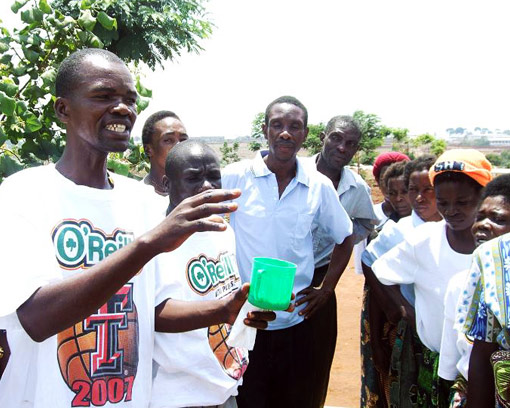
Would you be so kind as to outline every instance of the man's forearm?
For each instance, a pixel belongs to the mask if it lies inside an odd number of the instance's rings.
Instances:
[[[339,280],[344,271],[347,266],[351,256],[354,244],[353,241],[353,236],[351,235],[344,240],[341,244],[336,244],[331,256],[331,260],[329,264],[328,270],[325,276],[322,286],[323,288],[334,291]]]
[[[98,264],[88,270],[58,282],[49,284],[39,288],[34,294],[19,307],[17,311],[21,324],[32,339],[39,342],[69,327],[93,313],[102,305],[141,269],[153,256],[143,239],[133,242],[114,253]]]
[[[155,331],[173,333],[184,332],[222,323],[226,323],[228,319],[228,315],[225,301],[221,300],[199,301],[183,301],[172,299],[168,299],[156,307],[155,316]]]

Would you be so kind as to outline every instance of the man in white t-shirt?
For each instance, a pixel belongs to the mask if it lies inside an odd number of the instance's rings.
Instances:
[[[137,94],[131,74],[123,62],[112,53],[99,49],[86,49],[75,52],[62,63],[57,75],[55,108],[57,116],[66,126],[67,142],[63,155],[56,164],[24,170],[6,179],[0,188],[0,212],[7,215],[2,221],[0,270],[4,271],[0,294],[0,327],[5,328],[12,354],[0,382],[0,407],[64,408],[78,406],[147,407],[150,399],[154,324],[156,261],[151,261],[157,254],[174,250],[196,231],[225,231],[225,224],[204,217],[236,210],[237,204],[221,203],[239,196],[240,192],[217,190],[203,193],[184,201],[156,227],[146,187],[126,178],[108,174],[106,165],[109,152],[121,152],[127,148],[136,113]],[[181,323],[181,316],[194,319],[216,316],[221,321],[231,321],[232,317],[225,305],[199,311],[192,302],[161,309],[159,319],[167,317]],[[233,300],[239,308],[247,295],[239,290]]]
[[[238,202],[240,212],[229,220],[236,234],[237,259],[243,281],[250,281],[253,256],[263,256],[277,258],[295,263],[297,267],[293,290],[298,294],[294,313],[277,313],[276,321],[270,323],[267,331],[258,331],[254,348],[250,353],[250,365],[244,377],[237,400],[240,407],[282,406],[289,407],[312,407],[314,365],[313,330],[308,320],[332,295],[339,278],[346,265],[343,253],[352,251],[352,222],[338,200],[338,196],[329,179],[308,164],[304,164],[296,155],[308,133],[306,107],[294,97],[287,96],[278,98],[267,106],[263,131],[269,146],[268,155],[257,154],[255,158],[229,165],[222,171],[222,183],[225,188],[240,188],[243,194]],[[320,288],[310,287],[314,270],[313,247],[311,229],[314,222],[324,228],[337,245],[332,255],[328,271]]]
[[[188,407],[219,407],[226,408],[237,407],[235,399],[237,388],[248,365],[248,353],[246,349],[229,347],[226,343],[230,332],[230,324],[216,324],[210,327],[176,334],[156,332],[155,338],[153,394],[151,400],[151,408]],[[180,301],[199,301],[206,307],[210,301],[224,299],[242,286],[235,256],[235,235],[229,226],[225,232],[204,232],[195,234],[174,252],[162,255],[158,258],[161,270],[172,270],[172,273],[160,273],[156,291],[157,314],[169,299]],[[200,142],[190,140],[176,146],[167,156],[165,182],[168,188],[170,201],[168,213],[186,198],[205,191],[221,188],[221,176],[219,159],[212,148]],[[274,312],[250,312],[262,317],[274,318]]]

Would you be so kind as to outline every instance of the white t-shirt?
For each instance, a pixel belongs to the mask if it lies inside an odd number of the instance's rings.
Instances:
[[[376,238],[372,240],[363,253],[361,259],[365,265],[370,266],[380,257],[400,243],[407,237],[409,237],[417,226],[422,225],[424,222],[413,210],[411,215],[403,218],[396,222],[389,219],[384,225],[382,229]],[[414,306],[415,300],[414,288],[412,284],[407,285],[400,285],[400,290],[405,299],[412,305]]]
[[[469,360],[472,348],[472,341],[468,340],[465,334],[454,329],[455,320],[457,309],[457,303],[464,287],[468,276],[469,270],[465,270],[454,275],[449,282],[445,296],[444,302],[445,308],[445,316],[442,335],[439,362],[438,375],[447,380],[454,380],[459,372],[466,379],[468,379]]]
[[[378,259],[372,266],[374,273],[384,285],[414,283],[416,299],[415,303],[417,332],[423,344],[433,351],[439,352],[440,348],[444,315],[444,298],[448,282],[454,274],[469,268],[471,261],[471,255],[458,253],[453,250],[448,242],[446,234],[446,225],[444,221],[438,222],[428,222],[416,228],[412,236],[407,238],[401,243]]]
[[[140,184],[121,176],[111,175],[116,186],[111,190],[103,190],[77,185],[60,174],[52,164],[22,171],[6,179],[0,187],[0,213],[7,215],[0,238],[0,269],[5,277],[0,288],[0,327],[6,327],[12,355],[0,384],[0,407],[68,408],[77,406],[136,407],[148,407],[151,387],[151,357],[153,348],[155,284],[154,263],[150,262],[95,313],[72,327],[40,343],[33,342],[20,325],[15,311],[37,288],[50,282],[58,281],[85,270],[128,243],[154,225],[152,206]]]
[[[242,376],[248,365],[248,353],[246,349],[228,347],[226,343],[230,330],[230,325],[224,324],[181,333],[156,333],[155,337],[153,394],[151,400],[151,408],[185,407],[220,405],[233,395],[237,395],[237,388],[242,381]],[[230,226],[225,232],[205,232],[193,234],[178,250],[158,256],[159,268],[156,301],[157,305],[168,298],[186,301],[199,301],[220,299],[230,294],[242,285],[235,257],[235,236]]]
[[[161,213],[165,215],[169,205],[169,199],[168,195],[164,196],[156,192],[155,188],[151,185],[144,182],[147,177],[147,175],[144,179],[140,180],[140,184],[141,184],[146,188],[147,188],[152,195],[153,199],[156,203],[156,205],[160,208],[161,212]]]

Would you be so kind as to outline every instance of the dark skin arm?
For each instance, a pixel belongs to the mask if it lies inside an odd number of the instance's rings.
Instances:
[[[56,334],[92,314],[137,273],[147,262],[160,253],[175,250],[194,232],[205,231],[222,231],[226,229],[226,224],[208,217],[214,214],[228,213],[237,210],[237,203],[223,203],[223,201],[235,199],[240,196],[240,190],[211,190],[185,200],[174,209],[158,226],[144,234],[128,245],[117,251],[90,269],[59,282],[41,287],[17,309],[19,319],[27,334],[35,341],[40,342]]]
[[[240,289],[223,299],[207,301],[196,301],[192,302],[167,299],[156,307],[155,316],[155,325],[156,331],[173,333],[189,331],[222,323],[226,323],[233,324],[237,317],[248,296],[249,290],[249,283],[245,283]],[[244,320],[245,325],[259,329],[266,329],[269,321],[273,321],[276,317],[275,311],[250,311]],[[295,308],[292,303],[287,310],[290,312]]]
[[[469,379],[469,383],[476,386],[468,386],[468,407],[473,408],[494,408],[495,402],[494,392],[495,392],[493,371],[490,361],[490,355],[498,349],[497,343],[491,343],[478,340],[475,340],[473,346],[470,358],[468,375]]]
[[[333,295],[337,284],[346,267],[350,259],[354,244],[353,236],[351,235],[344,240],[341,244],[337,244],[333,250],[330,263],[322,285],[319,287],[310,286],[300,291],[297,296],[302,296],[296,301],[296,305],[308,303],[304,309],[300,313],[305,319],[309,318],[321,308],[325,304],[329,297]]]
[[[415,313],[414,308],[402,295],[398,285],[384,285],[379,281],[370,267],[363,263],[362,262],[362,267],[365,278],[370,287],[371,293],[381,307],[388,321],[397,324],[401,318],[406,318],[415,328]]]

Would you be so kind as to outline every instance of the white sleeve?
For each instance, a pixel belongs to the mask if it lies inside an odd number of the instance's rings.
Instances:
[[[155,263],[156,288],[155,293],[155,305],[157,306],[169,298],[180,299],[182,287],[176,275],[177,273],[176,269],[180,263],[175,263],[175,257],[173,252],[169,252],[167,253],[163,253],[159,255],[154,259]]]
[[[362,254],[362,260],[364,264],[371,267],[375,261],[403,240],[403,236],[396,226],[397,224],[392,220],[388,220],[377,237],[373,240],[370,243]]]
[[[55,257],[55,251],[51,241],[50,231],[42,231],[23,216],[12,212],[12,208],[7,212],[4,206],[0,204],[0,211],[3,215],[0,238],[0,268],[2,279],[0,286],[0,316],[5,316],[11,314],[33,294],[39,287],[62,279],[62,274]]]
[[[456,274],[449,282],[445,295],[444,304],[445,316],[443,326],[440,350],[438,374],[440,377],[450,381],[455,380],[458,373],[457,364],[461,357],[461,355],[457,347],[458,334],[454,327],[456,308],[457,301],[461,293],[461,289],[457,283]]]
[[[409,284],[415,282],[415,278],[418,268],[418,261],[415,255],[415,249],[414,244],[406,240],[405,240],[376,260],[372,266],[372,270],[381,283],[386,285],[401,284]]]
[[[317,224],[338,244],[340,244],[349,236],[353,233],[353,225],[348,215],[338,198],[337,193],[334,189],[332,183],[322,184],[321,193],[321,202],[319,210],[314,221]]]

